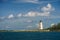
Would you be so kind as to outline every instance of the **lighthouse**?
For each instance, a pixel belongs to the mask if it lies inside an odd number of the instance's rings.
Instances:
[[[43,28],[43,24],[41,20],[40,19],[39,26],[39,30],[42,30]]]

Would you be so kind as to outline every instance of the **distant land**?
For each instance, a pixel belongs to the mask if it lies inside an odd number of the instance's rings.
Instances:
[[[39,30],[40,29],[34,30],[0,30],[0,32],[60,32],[60,23],[56,24],[58,25],[53,25],[53,26],[45,29]]]

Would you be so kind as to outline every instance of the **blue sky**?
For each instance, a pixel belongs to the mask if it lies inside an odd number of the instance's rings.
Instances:
[[[50,27],[51,24],[56,24],[60,22],[60,0],[0,0],[0,29],[4,30],[2,29],[9,30],[20,30],[33,29],[37,29],[38,28],[38,24],[41,19],[43,22],[44,28]]]

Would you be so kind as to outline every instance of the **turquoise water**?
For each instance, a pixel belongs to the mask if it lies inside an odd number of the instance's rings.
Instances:
[[[0,32],[0,40],[60,40],[60,32]]]

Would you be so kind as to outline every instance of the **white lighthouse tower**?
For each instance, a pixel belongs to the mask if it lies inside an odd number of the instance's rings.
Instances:
[[[42,30],[43,28],[43,24],[41,20],[40,19],[39,26],[39,30]]]

